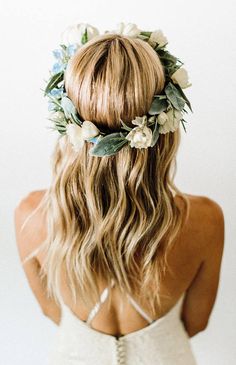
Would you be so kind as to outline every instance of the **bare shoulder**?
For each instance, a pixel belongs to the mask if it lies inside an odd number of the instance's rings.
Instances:
[[[14,218],[16,241],[22,258],[38,247],[38,246],[42,241],[45,236],[45,227],[42,212],[36,209],[41,201],[46,191],[47,190],[40,190],[36,191],[33,191],[29,193],[19,201],[14,211]]]
[[[214,200],[210,198],[205,196],[201,196],[186,194],[184,194],[189,202],[189,218],[186,225],[186,231],[190,233],[196,237],[199,244],[204,247],[206,255],[212,250],[221,250],[224,243],[224,215],[222,207]]]
[[[203,226],[213,227],[215,228],[220,224],[221,226],[224,221],[224,216],[222,207],[214,200],[208,197],[204,196],[199,196],[187,194],[184,195],[188,198],[188,199],[190,203],[190,214],[191,214],[193,218],[197,218],[199,223],[203,224]]]
[[[42,199],[46,191],[47,190],[37,190],[29,193],[19,201],[15,209],[15,213],[16,213],[19,215],[29,214],[30,212],[36,208]]]

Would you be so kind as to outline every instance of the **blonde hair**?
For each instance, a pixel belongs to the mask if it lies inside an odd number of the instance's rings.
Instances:
[[[173,245],[183,225],[188,212],[188,204],[185,196],[178,190],[173,181],[176,169],[176,154],[180,139],[180,131],[161,134],[156,146],[145,149],[138,149],[125,145],[116,155],[100,157],[90,156],[88,152],[93,143],[86,142],[78,153],[73,150],[66,136],[57,142],[52,158],[53,175],[51,184],[39,206],[44,207],[47,220],[47,237],[41,247],[45,249],[45,258],[41,271],[41,277],[47,280],[47,292],[57,301],[61,298],[60,285],[63,269],[65,270],[66,278],[74,303],[80,298],[86,305],[92,306],[100,298],[98,282],[101,278],[110,286],[112,278],[123,293],[127,292],[137,297],[149,297],[150,308],[153,313],[160,302],[159,283],[167,267],[167,252]],[[115,34],[106,34],[92,39],[78,50],[69,62],[65,76],[66,91],[84,120],[91,120],[101,130],[113,131],[121,129],[120,118],[133,128],[131,121],[137,116],[142,116],[148,112],[154,96],[163,90],[165,82],[164,69],[157,54],[149,44],[142,40]],[[179,209],[174,198],[176,192],[185,200],[186,210]]]

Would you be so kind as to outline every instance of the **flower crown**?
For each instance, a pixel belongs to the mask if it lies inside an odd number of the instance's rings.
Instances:
[[[56,60],[50,72],[50,78],[44,91],[44,95],[49,98],[49,103],[48,108],[51,113],[49,118],[54,124],[53,129],[58,131],[62,137],[67,134],[75,152],[82,148],[85,141],[93,142],[94,146],[89,150],[89,154],[95,156],[108,156],[113,155],[121,149],[127,142],[131,147],[140,148],[145,148],[152,147],[157,143],[159,135],[175,131],[181,123],[186,133],[185,122],[183,117],[183,113],[187,113],[185,105],[192,111],[191,105],[189,101],[182,90],[190,86],[187,71],[182,67],[183,63],[177,58],[168,52],[166,48],[168,41],[160,29],[152,32],[140,30],[135,24],[127,23],[129,24],[120,23],[115,31],[105,31],[105,33],[113,33],[141,39],[149,43],[151,47],[155,50],[164,68],[165,74],[165,85],[162,93],[158,95],[154,95],[150,109],[146,115],[136,117],[131,123],[137,126],[132,129],[121,120],[122,127],[120,132],[106,133],[102,132],[90,121],[81,119],[73,103],[67,95],[64,84],[64,74],[69,60],[75,53],[80,48],[87,42],[93,38],[99,35],[99,31],[91,25],[82,23],[77,25],[68,27],[62,34],[62,38],[60,48],[54,50],[53,54]]]

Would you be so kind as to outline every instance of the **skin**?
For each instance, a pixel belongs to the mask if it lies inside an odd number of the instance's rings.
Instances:
[[[179,237],[168,256],[168,262],[174,274],[167,273],[161,283],[160,292],[164,294],[169,293],[170,297],[163,300],[162,305],[156,313],[155,319],[165,315],[176,303],[182,293],[186,291],[181,314],[181,318],[188,335],[192,337],[207,327],[217,294],[224,243],[224,217],[221,207],[214,201],[206,197],[185,194],[190,202],[190,212],[189,217]],[[103,304],[101,309],[94,319],[92,325],[95,330],[113,335],[126,334],[141,329],[148,324],[120,293],[116,286],[112,291],[112,301],[111,310],[108,312],[107,301]],[[15,210],[15,229],[17,246],[21,261],[31,252],[40,245],[46,236],[46,226],[40,210],[21,233],[20,229],[25,219],[38,205],[46,190],[33,191],[19,203]],[[55,324],[60,325],[61,310],[53,300],[47,298],[45,289],[38,274],[44,258],[42,253],[23,266],[29,284],[45,316],[49,317]],[[75,307],[65,285],[62,285],[62,294],[64,301],[76,316],[83,320],[87,318],[89,311],[80,301]],[[148,303],[138,301],[140,305],[148,312]],[[183,204],[178,194],[175,198],[181,209]],[[100,281],[100,291],[104,289],[107,284]],[[119,308],[122,301],[124,306],[122,313]]]

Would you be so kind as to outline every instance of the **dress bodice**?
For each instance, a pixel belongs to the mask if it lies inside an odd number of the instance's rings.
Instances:
[[[129,301],[146,320],[149,324],[145,327],[136,331],[118,337],[95,330],[91,325],[92,321],[107,298],[110,290],[106,287],[100,296],[100,300],[94,307],[88,315],[87,321],[84,321],[77,317],[63,301],[62,306],[62,316],[59,329],[54,347],[50,356],[49,365],[137,365],[196,365],[192,351],[188,335],[180,318],[180,312],[184,296],[184,292],[173,307],[163,316],[158,319],[153,320],[140,306],[132,297],[128,295]]]

